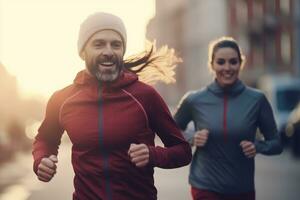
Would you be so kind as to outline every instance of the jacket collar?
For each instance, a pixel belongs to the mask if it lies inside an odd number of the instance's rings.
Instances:
[[[120,75],[115,81],[106,83],[99,82],[95,77],[89,74],[86,70],[81,70],[83,71],[78,72],[74,80],[74,83],[77,85],[98,85],[105,89],[114,89],[123,88],[127,86],[132,84],[138,80],[138,76],[135,74],[126,70],[122,70],[122,71],[120,74]]]
[[[209,85],[208,86],[208,90],[215,94],[219,96],[221,96],[225,94],[232,96],[234,96],[239,94],[247,87],[242,83],[243,82],[238,79],[233,85],[225,88],[221,87],[216,80]]]

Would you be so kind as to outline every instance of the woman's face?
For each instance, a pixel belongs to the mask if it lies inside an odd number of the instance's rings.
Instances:
[[[224,47],[216,50],[214,54],[214,59],[212,63],[212,68],[215,73],[216,79],[218,83],[221,87],[227,87],[235,83],[235,82],[238,78],[239,73],[241,65],[238,55],[238,53],[232,48],[228,47]]]

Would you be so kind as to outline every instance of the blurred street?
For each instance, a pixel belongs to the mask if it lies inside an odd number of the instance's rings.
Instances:
[[[75,48],[81,20],[86,16],[99,11],[115,14],[125,21],[127,37],[122,39],[124,59],[128,65],[133,61],[150,70],[140,72],[140,81],[145,74],[145,79],[155,79],[158,71],[177,80],[174,84],[152,83],[169,107],[173,112],[186,92],[199,90],[212,82],[219,75],[225,79],[238,78],[246,85],[263,92],[271,105],[278,130],[284,144],[289,147],[279,156],[256,156],[255,180],[257,200],[300,200],[300,194],[300,22],[300,0],[278,0],[274,1],[260,0],[235,1],[231,0],[202,0],[197,1],[175,0],[132,0],[128,1],[120,0],[95,0],[75,2],[70,0],[50,1],[44,2],[36,0],[21,1],[17,0],[0,0],[0,153],[0,200],[71,200],[73,191],[73,170],[71,164],[71,145],[65,134],[59,150],[57,174],[50,183],[39,182],[32,169],[33,159],[31,154],[32,142],[37,133],[46,111],[46,104],[53,92],[61,89],[72,83],[78,71],[89,67],[88,56],[78,56]],[[155,184],[158,190],[158,200],[191,200],[188,178],[189,166],[183,168],[168,170],[155,168]],[[209,49],[209,43],[223,36],[233,37],[240,46],[237,65],[239,71],[234,70],[224,73],[212,66],[218,48]],[[165,68],[171,63],[163,61],[164,55],[169,47],[179,59],[172,58],[178,64]],[[137,62],[144,53],[147,63]],[[52,116],[52,104],[48,105],[48,116]],[[65,104],[59,99],[60,108],[59,117]],[[227,110],[227,102],[224,97],[224,115]],[[298,155],[298,160],[292,156],[291,150]],[[150,54],[145,53],[153,42]],[[53,103],[56,112],[59,104]],[[147,119],[148,109],[143,109]],[[121,58],[118,63],[113,60],[113,64],[121,64]],[[120,124],[113,124],[116,128]]]
[[[53,180],[49,183],[43,183],[38,181],[32,171],[32,159],[30,154],[18,154],[15,160],[1,166],[0,173],[0,182],[1,190],[0,200],[50,200],[54,199],[63,200],[72,199],[72,195],[73,187],[72,183],[73,171],[70,164],[70,151],[71,147],[69,143],[64,142],[61,146],[59,156],[58,172]],[[285,150],[282,155],[270,157],[258,155],[256,159],[256,180],[257,200],[298,200],[300,195],[299,187],[300,181],[300,160],[294,160],[289,151]],[[188,171],[188,167],[171,170],[164,170],[156,168],[155,178],[158,191],[158,199],[163,200],[187,200],[191,199],[189,192],[189,186],[187,181]]]

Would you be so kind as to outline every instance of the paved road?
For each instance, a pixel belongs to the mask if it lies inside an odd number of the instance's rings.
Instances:
[[[19,155],[14,162],[2,166],[0,170],[0,187],[8,183],[12,185],[3,189],[0,195],[0,200],[64,200],[72,199],[72,195],[73,187],[72,182],[73,172],[70,163],[70,144],[63,144],[60,149],[58,172],[53,180],[49,183],[42,183],[37,180],[31,169],[32,160],[30,154],[23,154]],[[300,160],[294,160],[286,150],[282,155],[278,156],[269,157],[258,155],[256,159],[256,178],[257,200],[299,200],[300,194]],[[170,170],[156,169],[155,175],[156,185],[158,189],[158,200],[190,200],[189,187],[187,181],[188,171],[188,167],[182,167],[184,168]]]

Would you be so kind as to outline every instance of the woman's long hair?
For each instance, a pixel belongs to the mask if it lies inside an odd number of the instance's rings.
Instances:
[[[146,50],[143,52],[129,57],[124,61],[124,65],[125,69],[137,74],[140,80],[144,82],[152,85],[160,81],[167,83],[173,83],[176,81],[175,77],[175,69],[178,63],[183,62],[180,58],[175,55],[175,50],[171,49],[166,46],[161,47],[157,51],[156,46],[156,42],[150,43],[152,42],[147,41],[146,46]]]

